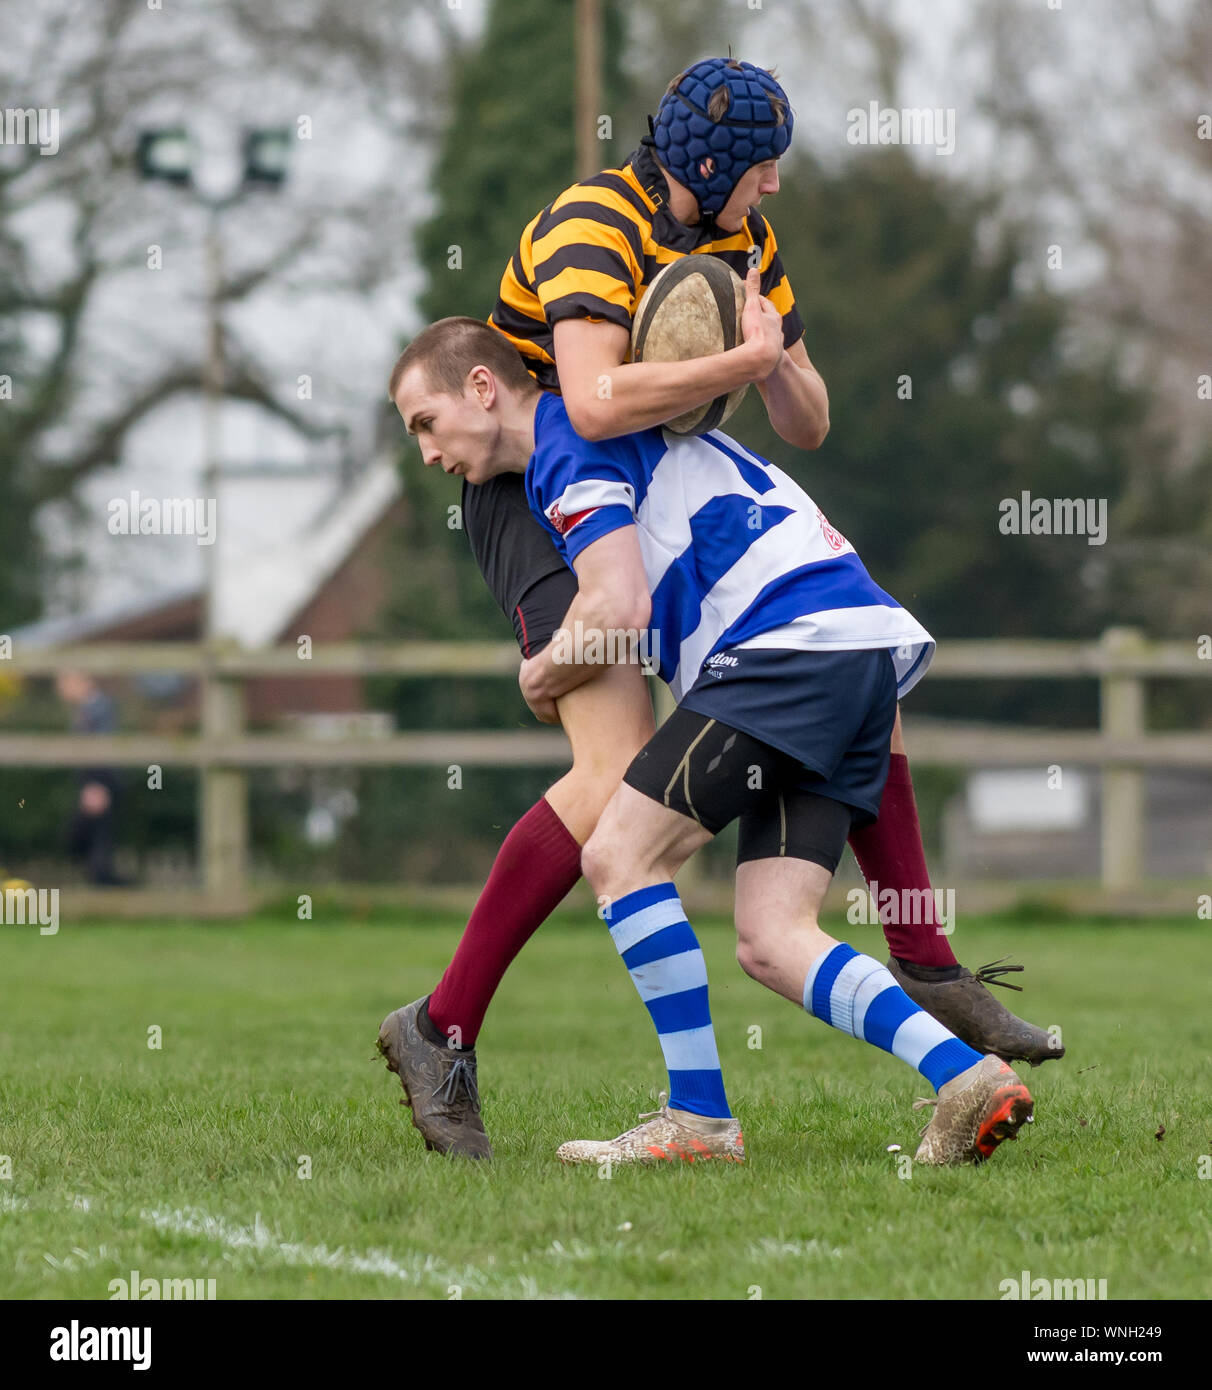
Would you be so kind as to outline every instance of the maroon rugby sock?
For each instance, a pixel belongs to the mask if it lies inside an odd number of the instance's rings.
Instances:
[[[851,833],[848,841],[869,886],[877,884],[881,896],[885,890],[919,889],[920,912],[896,913],[888,905],[879,912],[891,954],[902,961],[926,967],[954,967],[957,963],[946,936],[939,934],[911,778],[907,756],[893,752],[877,822]],[[903,916],[921,918],[917,923],[889,919]]]
[[[428,1018],[441,1037],[465,1048],[474,1045],[486,1011],[502,977],[513,958],[581,877],[581,847],[546,800],[542,799],[515,824],[504,841],[451,962],[427,1003]]]

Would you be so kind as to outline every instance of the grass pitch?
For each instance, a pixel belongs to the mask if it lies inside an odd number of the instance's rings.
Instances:
[[[970,967],[1012,951],[1027,967],[1027,993],[1001,996],[1038,1024],[1062,1026],[1068,1056],[1025,1074],[1037,1100],[1037,1122],[982,1169],[926,1170],[907,1167],[923,1117],[909,1106],[929,1089],[902,1063],[810,1020],[739,973],[726,924],[696,922],[711,970],[713,1010],[729,1093],[746,1131],[748,1164],[632,1170],[561,1169],[552,1152],[569,1137],[611,1137],[655,1105],[664,1075],[653,1029],[601,925],[588,915],[544,927],[509,972],[480,1040],[480,1080],[496,1162],[474,1167],[427,1154],[373,1045],[381,1017],[431,987],[454,946],[462,922],[412,917],[398,925],[256,921],[235,926],[66,925],[57,937],[19,926],[0,930],[0,1297],[107,1299],[111,1279],[215,1279],[218,1298],[998,1298],[1001,1279],[1106,1279],[1110,1298],[1207,1297],[1212,1290],[1212,1179],[1212,1108],[1208,1103],[1207,928],[1201,924],[961,923],[956,951]],[[874,929],[832,925],[862,950],[881,951]]]

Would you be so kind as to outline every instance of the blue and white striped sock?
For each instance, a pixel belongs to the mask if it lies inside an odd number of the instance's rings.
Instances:
[[[938,1090],[942,1085],[981,1060],[983,1055],[965,1044],[907,996],[884,966],[841,942],[815,960],[804,984],[803,1006],[807,1012],[831,1026],[891,1053],[915,1068]]]
[[[708,1117],[730,1117],[709,1007],[706,966],[699,944],[682,908],[675,886],[671,883],[638,889],[611,904],[605,915],[612,938],[655,1025],[669,1075],[669,1107]]]

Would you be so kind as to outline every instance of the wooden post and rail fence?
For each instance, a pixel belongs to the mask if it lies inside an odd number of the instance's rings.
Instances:
[[[203,908],[235,910],[248,901],[248,769],[281,767],[566,766],[569,748],[559,730],[492,732],[402,732],[386,737],[316,739],[295,733],[249,731],[245,719],[245,683],[249,678],[340,675],[516,679],[518,656],[513,643],[319,643],[305,659],[291,646],[252,651],[220,643],[87,644],[13,652],[0,668],[14,674],[46,677],[64,669],[111,677],[174,671],[200,681],[200,729],[188,734],[125,733],[109,735],[0,733],[0,765],[12,767],[149,766],[196,768],[200,777],[199,842]],[[1095,679],[1100,687],[1100,726],[1093,730],[1058,730],[904,721],[912,765],[964,768],[1093,767],[1102,771],[1101,878],[1105,896],[1139,891],[1148,876],[1145,858],[1143,771],[1148,768],[1212,769],[1212,731],[1151,732],[1147,729],[1145,682],[1151,678],[1210,678],[1212,667],[1195,642],[1149,642],[1135,629],[1113,628],[1097,642],[1017,641],[947,641],[936,654],[928,679]],[[658,719],[673,707],[667,688],[655,682]]]

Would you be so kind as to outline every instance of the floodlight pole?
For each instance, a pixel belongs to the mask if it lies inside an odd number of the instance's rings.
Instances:
[[[205,259],[206,345],[202,374],[203,410],[203,491],[219,508],[220,466],[219,427],[226,380],[222,318],[223,272],[221,214],[254,185],[279,187],[283,184],[290,133],[288,129],[258,128],[245,131],[243,172],[239,183],[225,196],[210,196],[193,182],[190,153],[191,143],[187,129],[174,127],[144,131],[139,139],[137,160],[144,177],[168,181],[189,191],[206,212]],[[204,559],[203,636],[209,643],[217,634],[217,600],[219,576],[218,539],[213,543]],[[163,154],[166,138],[172,150],[166,164]]]
[[[208,643],[217,633],[217,609],[219,526],[217,521],[220,472],[219,466],[221,405],[225,386],[225,361],[221,310],[223,266],[218,204],[208,201],[205,246],[205,277],[207,313],[207,343],[203,369],[203,492],[205,499],[215,499],[216,529],[214,543],[205,547],[205,564],[203,636]]]
[[[199,772],[199,846],[204,892],[211,906],[243,907],[247,881],[248,812],[247,776],[241,768],[224,765],[226,747],[242,738],[245,725],[245,690],[240,680],[224,676],[217,670],[218,602],[222,524],[219,518],[221,409],[227,381],[222,313],[224,277],[220,215],[254,183],[280,186],[284,177],[283,160],[271,157],[275,142],[282,156],[285,132],[254,131],[246,135],[244,171],[240,184],[225,197],[210,197],[192,184],[188,162],[171,175],[155,168],[155,140],[150,132],[140,142],[139,159],[146,177],[163,177],[188,188],[206,211],[205,261],[206,343],[202,375],[203,488],[204,502],[214,499],[216,522],[211,544],[205,547],[202,610],[203,659],[199,687],[199,718],[206,757]]]
[[[221,448],[220,429],[222,404],[226,387],[226,363],[222,311],[224,271],[221,214],[241,198],[243,186],[224,197],[210,197],[194,189],[194,196],[206,211],[205,258],[206,344],[202,374],[203,496],[215,500],[216,530],[214,543],[205,547],[202,633],[205,641],[210,643],[218,633],[218,592],[221,569],[219,556],[222,527],[219,521],[221,470],[220,460]]]
[[[200,686],[200,724],[203,739],[212,746],[242,737],[245,721],[244,688],[240,682],[222,678],[215,669],[221,563],[219,554],[225,532],[220,513],[220,422],[226,379],[225,348],[222,317],[223,271],[221,212],[237,195],[224,199],[202,199],[206,206],[205,275],[207,310],[207,339],[203,370],[203,490],[206,500],[214,499],[216,522],[212,544],[204,548],[203,649],[206,655]],[[246,774],[241,769],[209,766],[202,768],[199,789],[200,852],[204,892],[213,904],[241,902],[247,884],[248,794]]]

